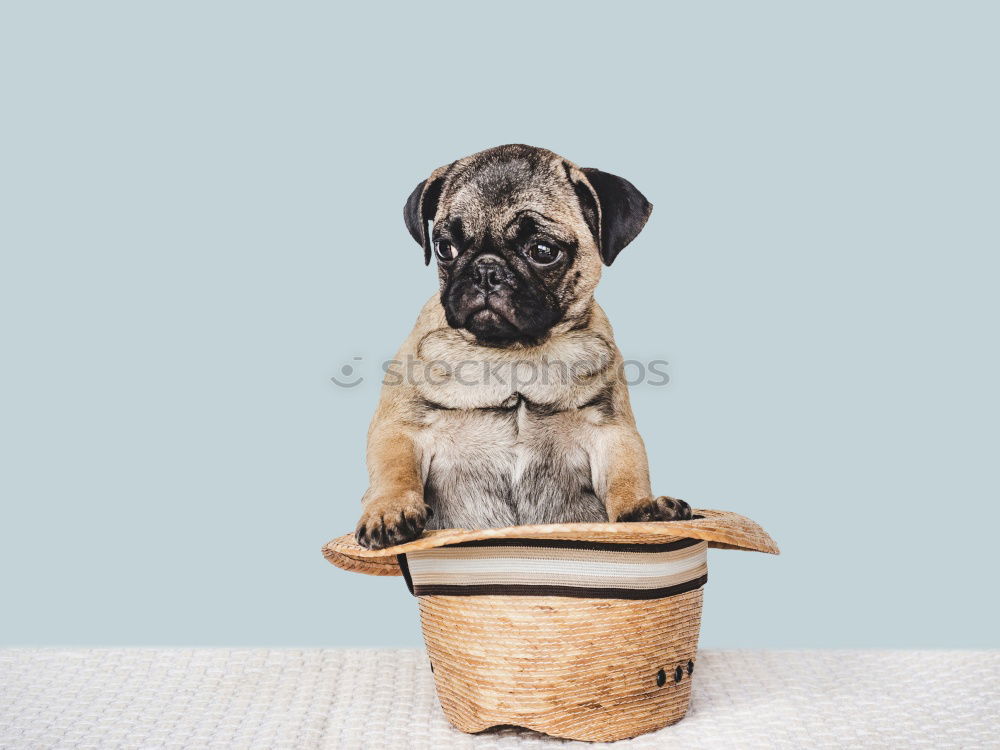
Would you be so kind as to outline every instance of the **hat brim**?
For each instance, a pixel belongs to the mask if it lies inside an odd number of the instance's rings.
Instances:
[[[402,575],[397,559],[397,555],[470,541],[511,538],[520,539],[552,539],[619,543],[652,544],[687,538],[708,541],[709,547],[779,554],[779,548],[773,540],[756,522],[735,513],[712,510],[694,510],[695,518],[686,521],[607,523],[568,523],[516,526],[486,529],[448,529],[427,531],[417,540],[379,550],[370,550],[359,545],[351,533],[330,541],[323,548],[323,555],[332,564],[345,570],[373,575],[387,576]]]

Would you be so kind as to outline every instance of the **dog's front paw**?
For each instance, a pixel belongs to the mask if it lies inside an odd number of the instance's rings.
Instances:
[[[683,500],[662,496],[619,515],[616,521],[621,522],[675,521],[680,520],[689,520],[692,516],[692,510],[689,504]]]
[[[398,496],[366,497],[364,503],[364,510],[355,532],[355,539],[360,545],[369,549],[380,549],[397,545],[416,539],[422,534],[431,511],[424,503],[420,493],[407,491]]]

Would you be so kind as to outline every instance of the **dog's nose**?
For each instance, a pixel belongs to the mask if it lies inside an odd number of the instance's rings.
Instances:
[[[477,260],[473,269],[473,281],[478,288],[484,291],[491,291],[497,289],[505,282],[507,275],[504,263],[498,256],[486,255]]]

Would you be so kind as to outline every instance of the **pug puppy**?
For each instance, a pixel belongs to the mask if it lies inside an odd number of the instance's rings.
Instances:
[[[361,545],[374,549],[400,544],[420,536],[425,528],[481,528],[559,522],[664,521],[691,518],[691,509],[685,501],[652,495],[644,446],[635,426],[619,351],[607,318],[593,296],[602,271],[640,233],[653,207],[628,180],[591,168],[582,168],[548,150],[522,145],[505,145],[468,156],[436,170],[413,190],[404,207],[405,227],[424,251],[425,263],[436,260],[440,289],[422,308],[414,328],[386,372],[381,397],[369,431],[367,457],[370,481],[355,537]]]

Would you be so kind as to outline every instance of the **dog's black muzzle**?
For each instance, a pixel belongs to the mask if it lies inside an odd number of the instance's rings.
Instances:
[[[502,346],[517,342],[528,343],[541,339],[560,317],[559,309],[550,304],[544,291],[536,290],[517,275],[504,259],[494,254],[485,254],[473,260],[448,285],[441,296],[449,325],[471,331],[484,345]]]

